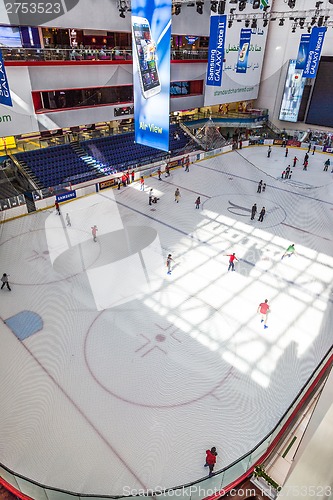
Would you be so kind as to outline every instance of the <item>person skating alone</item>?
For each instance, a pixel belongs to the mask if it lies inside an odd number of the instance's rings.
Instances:
[[[169,177],[170,175],[170,168],[168,163],[165,167],[165,175],[166,173],[165,177]]]
[[[259,304],[257,311],[257,313],[260,313],[261,315],[261,323],[264,323],[264,329],[268,328],[267,323],[267,315],[270,308],[270,307],[268,304],[268,299],[264,299],[266,300],[264,302]]]
[[[187,155],[185,162],[185,172],[189,172],[189,168],[190,162],[189,155]]]
[[[71,227],[71,222],[70,217],[68,213],[66,213],[66,218],[65,216],[67,226]]]
[[[56,211],[59,216],[61,215],[60,211],[60,207],[58,201],[55,201],[55,207]]]
[[[207,467],[209,467],[209,477],[213,475],[213,470],[216,463],[216,458],[218,454],[217,455],[216,447],[212,447],[210,450],[206,450],[206,462],[204,466]]]
[[[282,257],[281,256],[281,260],[283,260],[283,258],[287,256],[290,257],[296,253],[295,249],[295,245],[294,244],[290,244],[292,245],[289,245],[287,249],[285,251]]]
[[[140,178],[140,190],[144,191],[145,187],[145,183],[144,178],[142,175]]]
[[[255,216],[257,212],[257,206],[255,202],[251,209],[251,220],[254,220]]]
[[[171,270],[172,262],[174,262],[174,259],[172,258],[172,254],[168,254],[166,262],[167,270],[167,274],[171,275]]]
[[[288,147],[286,147],[285,152],[285,157],[288,157],[289,150]]]
[[[149,192],[149,205],[153,204],[152,203],[153,197],[153,189],[151,188]]]
[[[306,153],[304,158],[303,165],[304,167],[305,162],[308,161],[309,157],[308,153]]]
[[[238,262],[237,256],[236,258],[235,253],[231,254],[226,254],[224,255],[229,257],[229,262],[228,271],[230,271],[230,268],[233,272],[235,270],[235,266],[234,261],[237,260]]]
[[[195,202],[195,208],[198,209],[200,208],[201,201],[200,196],[198,196]]]
[[[175,192],[175,200],[178,204],[179,203],[181,196],[179,188],[177,188]]]
[[[162,174],[161,169],[160,167],[158,170],[158,180],[161,181],[162,180],[161,177],[161,172]]]
[[[95,242],[97,242],[97,233],[98,229],[96,225],[95,225],[91,227],[91,231],[94,243]]]
[[[327,171],[328,171],[328,167],[330,166],[330,159],[327,159],[324,164],[324,169],[322,170]]]
[[[297,161],[299,161],[297,157],[295,156],[293,160],[293,168],[297,167],[296,166]]]
[[[262,207],[261,211],[260,212],[258,220],[259,222],[263,222],[266,210],[265,211],[265,207]]]
[[[316,150],[316,146],[314,144],[313,148],[312,155],[314,155]]]
[[[261,179],[260,181],[257,188],[257,193],[261,193],[262,188],[262,184],[263,182]]]
[[[267,157],[270,158],[271,153],[272,149],[270,145],[269,145],[267,153]]]
[[[10,276],[5,273],[3,273],[1,280],[2,284],[1,289],[2,289],[6,286],[9,291],[11,291],[11,287],[10,289],[8,278]]]

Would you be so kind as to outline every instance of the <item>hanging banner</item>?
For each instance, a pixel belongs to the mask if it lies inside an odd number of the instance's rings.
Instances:
[[[0,104],[2,104],[8,106],[13,106],[7,77],[4,65],[4,63],[1,49],[0,51]]]
[[[302,34],[301,36],[296,63],[296,68],[294,69],[303,69],[305,68],[309,50],[309,47],[311,35],[309,34]]]
[[[320,60],[321,52],[327,28],[325,27],[313,27],[311,33],[311,38],[310,38],[308,54],[305,66],[303,73],[303,77],[308,78],[315,78]]]
[[[250,44],[252,31],[251,29],[241,29],[240,36],[239,48],[237,64],[236,71],[238,73],[246,73],[247,69],[248,57],[250,48]]]
[[[285,84],[281,105],[280,109],[279,120],[291,122],[298,122],[298,115],[300,107],[305,84],[306,78],[302,78],[302,69],[296,69],[296,60],[290,60],[287,74]]]
[[[170,86],[170,52],[171,30],[171,0],[132,0],[131,6],[132,14],[132,25],[133,65],[134,99],[135,141],[140,144],[150,146],[165,151],[169,151],[169,120]]]
[[[207,75],[206,84],[208,86],[221,86],[222,82],[222,75],[224,56],[224,51],[225,39],[227,16],[211,15],[210,24],[210,33],[208,57]]]

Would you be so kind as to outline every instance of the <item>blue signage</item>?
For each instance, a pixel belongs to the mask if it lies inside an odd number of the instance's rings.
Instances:
[[[71,199],[76,198],[76,191],[74,190],[70,191],[68,191],[68,192],[57,195],[56,196],[56,201],[60,202],[67,201]]]
[[[152,147],[165,151],[169,151],[169,119],[170,97],[170,59],[171,25],[171,0],[132,0],[131,6],[132,14],[131,22],[132,26],[133,61],[135,139],[135,142]]]
[[[187,39],[188,44],[192,45],[193,44],[197,41],[199,37],[197,36],[185,36],[186,41]]]
[[[7,77],[4,65],[4,63],[2,55],[2,51],[0,49],[0,104],[2,104],[8,106],[13,106]]]
[[[224,58],[224,51],[227,16],[212,15],[210,22],[210,37],[209,44],[208,61],[206,85],[209,86],[221,86],[222,82],[222,74]]]
[[[301,36],[296,63],[296,69],[304,69],[305,67],[308,55],[311,35],[309,34],[302,34]]]
[[[237,62],[236,71],[238,73],[246,73],[247,69],[247,65],[249,52],[250,48],[250,43],[252,31],[251,29],[241,29],[240,36],[239,49]]]
[[[303,73],[303,77],[308,78],[315,78],[317,71],[321,54],[323,44],[327,28],[325,27],[314,27],[312,29],[307,58],[305,66]]]

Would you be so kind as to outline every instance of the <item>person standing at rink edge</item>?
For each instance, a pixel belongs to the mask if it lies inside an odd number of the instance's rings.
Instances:
[[[209,477],[212,476],[214,467],[216,463],[216,458],[218,454],[217,455],[216,447],[212,447],[210,450],[206,450],[206,462],[204,466],[205,467],[209,467]]]
[[[60,211],[60,207],[58,202],[56,199],[55,203],[55,207],[56,211],[59,216],[61,215]]]
[[[95,242],[97,242],[97,233],[98,229],[96,225],[95,225],[91,227],[91,231],[94,243]]]
[[[270,307],[268,304],[268,299],[264,299],[266,300],[264,302],[259,304],[257,311],[257,313],[260,313],[261,315],[261,323],[264,323],[264,329],[268,328],[267,324],[267,315],[270,308]]]

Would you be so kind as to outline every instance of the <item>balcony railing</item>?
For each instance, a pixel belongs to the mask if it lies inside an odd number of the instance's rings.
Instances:
[[[1,47],[5,61],[109,61],[132,61],[132,50],[114,49],[110,50],[107,49],[103,50],[83,48],[81,49],[46,48],[21,48]],[[171,60],[207,60],[208,56],[208,49],[192,50],[188,50],[184,49],[176,50],[171,49]]]

